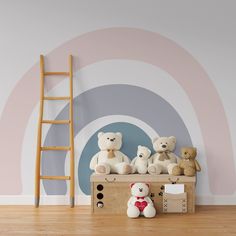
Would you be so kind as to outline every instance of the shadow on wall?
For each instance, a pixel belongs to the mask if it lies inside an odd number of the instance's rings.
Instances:
[[[132,124],[124,122],[116,122],[118,123],[113,123],[105,126],[96,132],[88,141],[82,152],[78,167],[78,171],[79,185],[81,189],[86,195],[90,195],[90,176],[92,172],[89,168],[89,164],[92,157],[95,154],[100,150],[97,145],[98,140],[97,136],[98,132],[121,132],[123,136],[123,144],[120,150],[125,154],[132,160],[136,155],[137,151],[137,145],[143,145],[147,147],[152,151],[152,142],[149,136],[140,128]]]

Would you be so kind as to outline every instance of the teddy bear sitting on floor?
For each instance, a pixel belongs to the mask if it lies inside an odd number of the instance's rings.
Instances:
[[[130,159],[124,154],[120,151],[119,151],[122,145],[122,134],[118,132],[119,133],[106,132],[108,133],[99,132],[98,135],[98,145],[100,149],[100,151],[93,156],[90,162],[90,169],[94,170],[96,174],[108,174],[112,173],[119,174],[129,174],[133,172],[132,166],[130,164]]]
[[[185,147],[181,148],[181,159],[178,164],[173,168],[172,173],[174,175],[181,175],[183,174],[187,176],[194,176],[196,173],[196,171],[201,171],[201,168],[199,164],[196,159],[197,152],[196,148],[192,147]]]
[[[149,160],[148,172],[153,175],[164,174],[172,174],[172,170],[174,166],[176,166],[177,161],[177,157],[173,152],[175,148],[176,142],[176,138],[173,136],[169,137],[160,137],[153,140],[153,148],[156,152]]]
[[[137,152],[137,156],[132,160],[131,165],[134,166],[134,173],[145,174],[147,173],[148,165],[148,160],[151,154],[151,151],[147,147],[139,145],[138,148]]]
[[[155,209],[152,201],[148,195],[149,193],[149,185],[145,183],[133,183],[130,185],[131,189],[131,195],[132,195],[129,200],[127,205],[128,205],[127,213],[128,217],[132,218],[136,218],[142,215],[148,218],[151,218],[155,216],[156,214],[156,209]]]

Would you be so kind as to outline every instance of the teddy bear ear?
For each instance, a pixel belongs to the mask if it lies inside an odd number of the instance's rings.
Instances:
[[[98,138],[100,138],[104,133],[103,132],[99,132],[98,134]]]
[[[122,137],[122,133],[118,132],[115,134],[120,137],[121,139]]]
[[[138,145],[138,149],[139,149],[143,146],[140,145]]]
[[[176,138],[174,136],[170,136],[169,138],[171,141],[172,142],[175,144],[176,144]]]
[[[153,139],[152,140],[153,145],[158,139],[158,137],[157,137]]]
[[[135,183],[131,183],[130,186],[131,189]]]
[[[148,187],[149,189],[150,185],[149,183],[145,183]]]

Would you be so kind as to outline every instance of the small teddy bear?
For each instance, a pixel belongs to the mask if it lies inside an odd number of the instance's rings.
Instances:
[[[153,155],[152,155],[150,159],[149,158],[148,172],[149,173],[153,175],[164,174],[171,174],[173,167],[176,166],[177,161],[177,157],[173,152],[175,148],[176,142],[176,138],[173,136],[169,137],[163,137],[155,138],[153,141],[153,149],[157,152]]]
[[[134,173],[145,174],[147,173],[148,165],[148,160],[151,154],[151,151],[147,147],[139,145],[138,148],[137,152],[137,156],[131,161],[131,165],[134,166]]]
[[[173,168],[172,173],[174,175],[180,175],[184,174],[186,176],[194,176],[196,173],[196,171],[201,171],[201,168],[199,164],[195,158],[196,158],[197,153],[197,149],[193,147],[184,147],[182,148],[181,149],[181,159],[178,164]]]
[[[100,151],[93,156],[90,162],[90,169],[94,170],[96,174],[108,174],[112,173],[121,174],[129,174],[133,172],[132,166],[130,164],[130,159],[124,154],[120,151],[119,151],[122,145],[122,134],[118,132],[119,133],[106,132],[108,133],[99,132],[98,135],[98,145],[100,149]]]
[[[131,189],[131,196],[128,202],[127,216],[131,218],[136,218],[142,215],[148,218],[150,218],[155,217],[156,213],[156,209],[155,209],[152,201],[148,195],[149,193],[149,184],[143,183],[133,183],[130,185]]]

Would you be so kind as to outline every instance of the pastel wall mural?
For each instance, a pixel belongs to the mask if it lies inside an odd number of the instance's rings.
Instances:
[[[142,143],[152,149],[151,139],[155,136],[164,136],[173,135],[177,137],[177,147],[175,151],[178,156],[181,146],[199,145],[199,162],[204,162],[205,171],[199,174],[198,185],[204,184],[205,188],[199,187],[198,195],[234,195],[236,188],[236,180],[235,161],[230,131],[225,111],[219,94],[207,72],[197,59],[181,46],[172,40],[158,33],[142,29],[126,27],[114,27],[110,28],[100,29],[79,35],[59,46],[46,54],[47,69],[56,68],[65,68],[65,59],[69,53],[74,56],[75,79],[74,104],[74,126],[75,130],[76,162],[77,194],[84,195],[90,195],[89,177],[91,173],[89,169],[89,162],[92,155],[98,151],[96,134],[100,131],[121,131],[124,136],[122,151],[132,159],[136,154],[136,147]],[[5,164],[0,166],[0,195],[20,195],[25,194],[26,185],[32,185],[32,180],[29,184],[23,163],[35,158],[23,155],[24,138],[32,115],[36,116],[39,97],[39,65],[37,61],[18,81],[4,105],[0,120],[0,142],[4,148],[14,144],[14,148],[2,149],[1,162]],[[108,69],[110,63],[116,65],[126,63],[134,73],[136,69],[142,73],[139,67],[132,67],[132,63],[163,72],[167,77],[156,76],[151,84],[149,77],[125,79],[106,71],[101,72],[113,77],[110,81],[107,77],[88,78],[83,71],[90,70],[94,67]],[[65,175],[67,152],[47,152],[42,155],[42,175]],[[45,146],[56,145],[68,145],[68,139],[67,126],[51,126],[46,129],[43,142]],[[46,195],[65,195],[67,191],[67,185],[65,181],[52,181],[43,180],[43,190]],[[54,114],[54,119],[66,119],[68,112],[68,104],[63,104]],[[53,92],[57,87],[62,90],[67,78],[47,84],[47,93]],[[192,130],[196,123],[199,130],[199,141]],[[177,100],[181,101],[183,93],[183,105],[176,106]],[[186,110],[190,113],[194,120],[187,119]],[[172,87],[162,87],[167,83],[172,83]],[[226,171],[222,172],[222,165]],[[203,178],[207,178],[205,184]],[[37,144],[32,140],[33,145]],[[185,103],[190,105],[185,107]]]

